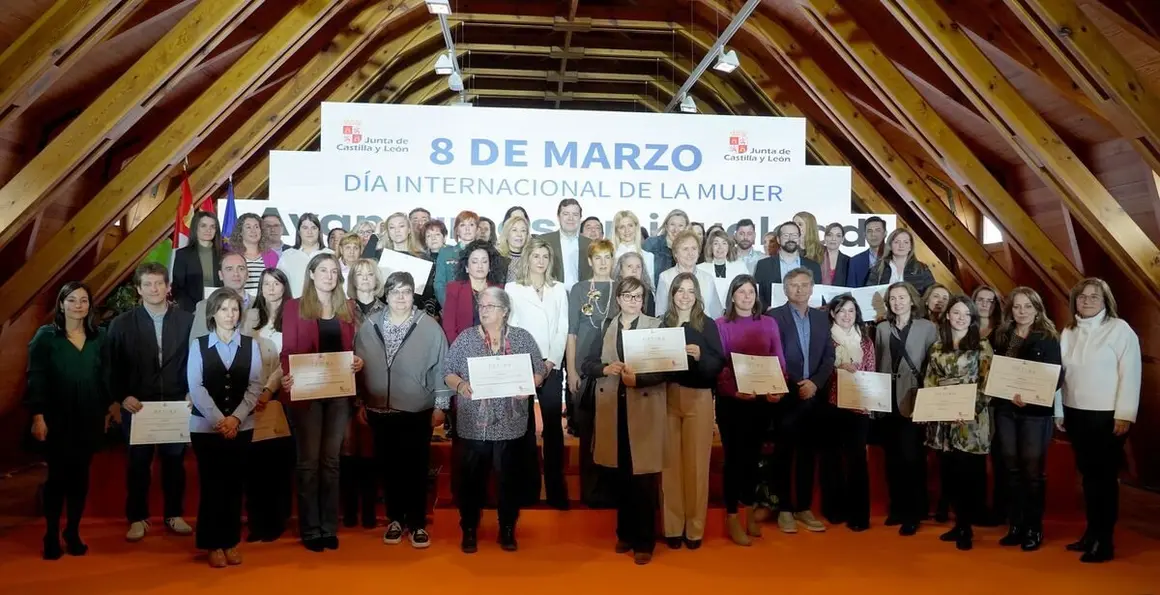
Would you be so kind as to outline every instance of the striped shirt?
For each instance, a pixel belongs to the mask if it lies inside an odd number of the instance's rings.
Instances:
[[[262,272],[266,269],[263,257],[260,255],[255,259],[246,259],[248,275],[244,288],[247,293],[251,295],[257,295],[258,290],[260,289],[259,285]]]

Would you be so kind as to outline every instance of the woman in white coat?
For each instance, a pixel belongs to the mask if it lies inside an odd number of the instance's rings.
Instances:
[[[704,262],[697,265],[697,270],[709,274],[715,281],[715,288],[722,305],[724,304],[726,291],[733,280],[738,276],[744,274],[749,274],[748,268],[744,261],[738,259],[738,249],[736,244],[723,229],[714,228],[708,234],[704,242],[702,258]]]
[[[666,297],[673,282],[677,275],[683,272],[692,273],[696,276],[704,305],[705,314],[714,319],[721,317],[724,310],[721,299],[716,288],[714,276],[696,266],[701,250],[701,245],[696,233],[691,230],[686,230],[677,234],[672,241],[672,250],[676,265],[660,273],[657,289],[656,317],[663,318],[668,306]]]

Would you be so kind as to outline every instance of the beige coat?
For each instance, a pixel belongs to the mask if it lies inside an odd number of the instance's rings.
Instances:
[[[657,473],[662,471],[667,407],[666,386],[662,384],[640,388],[626,387],[627,418],[634,475]],[[617,429],[619,376],[597,378],[595,390],[595,422],[593,454],[594,462],[599,465],[614,468],[618,467],[618,434]],[[618,360],[616,345],[620,322],[615,318],[605,332],[600,359],[606,364]],[[637,329],[657,328],[662,324],[660,319],[640,315]]]

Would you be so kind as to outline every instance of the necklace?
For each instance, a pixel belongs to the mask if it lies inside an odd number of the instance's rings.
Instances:
[[[581,313],[588,317],[589,324],[594,328],[599,329],[600,325],[596,323],[597,314],[602,321],[606,318],[606,316],[611,300],[611,289],[605,299],[602,307],[600,300],[602,296],[602,292],[597,288],[595,280],[590,280],[590,284],[586,303],[581,306]]]

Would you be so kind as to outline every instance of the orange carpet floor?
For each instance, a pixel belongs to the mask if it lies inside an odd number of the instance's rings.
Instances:
[[[83,534],[92,549],[86,557],[49,562],[39,560],[41,525],[27,524],[0,535],[0,593],[16,595],[129,593],[134,594],[216,593],[229,595],[403,593],[408,592],[473,595],[660,593],[709,595],[743,593],[955,594],[1000,593],[1110,595],[1160,593],[1160,541],[1122,530],[1115,561],[1101,565],[1084,565],[1062,547],[1082,530],[1080,523],[1057,521],[1046,526],[1048,540],[1043,549],[1030,554],[997,546],[1002,529],[978,529],[975,550],[963,553],[936,538],[945,528],[927,523],[916,537],[901,538],[877,518],[871,530],[857,535],[837,526],[822,534],[783,535],[770,525],[753,548],[733,546],[722,534],[722,510],[711,510],[707,539],[700,551],[670,551],[661,543],[651,565],[637,568],[630,556],[613,553],[613,511],[524,511],[518,530],[520,552],[504,553],[495,544],[494,511],[485,516],[479,553],[469,556],[458,552],[457,512],[441,508],[432,527],[433,546],[425,551],[380,543],[381,530],[343,530],[340,551],[316,554],[304,550],[291,536],[271,544],[243,544],[244,565],[212,570],[193,548],[193,539],[166,535],[157,527],[141,544],[125,543],[122,523],[103,522],[83,525]]]

